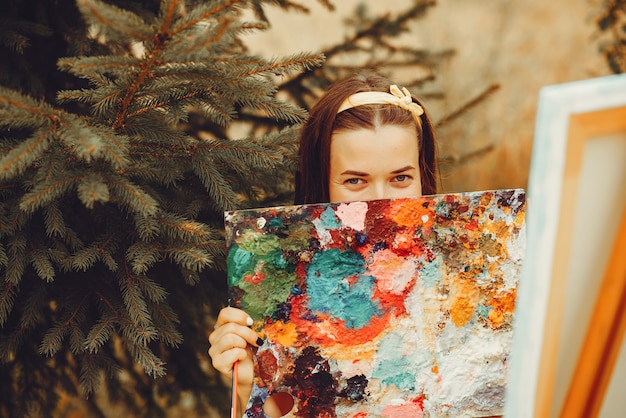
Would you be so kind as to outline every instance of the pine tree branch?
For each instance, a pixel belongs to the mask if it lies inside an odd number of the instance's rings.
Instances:
[[[115,325],[118,321],[118,318],[114,315],[103,315],[91,328],[83,343],[86,350],[90,353],[98,353],[99,349],[111,338],[115,330]]]
[[[94,23],[96,23],[103,27],[111,29],[131,39],[135,39],[147,41],[151,36],[151,28],[140,19],[135,14],[97,0],[77,0],[77,5],[83,15],[88,17]]]
[[[135,325],[143,330],[151,328],[153,322],[147,307],[140,284],[142,278],[132,273],[126,265],[125,267],[125,271],[119,281],[120,288],[126,310],[131,320]]]
[[[175,239],[180,239],[187,242],[196,243],[201,243],[210,238],[214,238],[214,234],[209,230],[206,224],[186,219],[182,217],[164,213],[159,219],[158,222],[166,231],[167,235],[171,235]]]
[[[69,188],[77,184],[84,176],[73,175],[73,173],[69,173],[70,175],[56,180],[52,180],[42,183],[36,187],[30,192],[24,195],[19,205],[19,209],[24,212],[31,213],[43,206],[59,198],[69,190]]]
[[[160,259],[160,250],[151,243],[139,241],[131,245],[126,252],[126,260],[131,263],[132,272],[138,275],[147,273],[150,268]]]
[[[10,313],[11,313],[17,292],[15,286],[12,281],[0,281],[0,326],[4,326],[8,319]]]
[[[183,338],[180,332],[177,332],[176,325],[180,322],[176,314],[169,305],[161,303],[150,303],[149,306],[153,318],[155,318],[155,327],[159,332],[159,339],[172,347],[178,347],[183,342]]]
[[[53,265],[48,257],[49,250],[41,248],[39,248],[31,251],[29,255],[31,260],[30,261],[35,271],[40,278],[48,282],[53,281],[55,276],[55,271]]]
[[[145,373],[153,377],[160,377],[166,375],[165,363],[156,356],[154,354],[151,350],[144,345],[131,343],[129,346],[130,350],[134,357],[136,362],[144,369]]]
[[[70,326],[76,318],[81,313],[88,295],[86,293],[77,304],[69,315],[66,315],[66,319],[61,321],[57,321],[45,334],[43,339],[39,347],[39,353],[49,356],[53,356],[61,348],[63,339],[65,338],[70,331]]]
[[[37,132],[28,140],[24,141],[17,147],[13,149],[0,160],[0,181],[5,181],[22,173],[31,165],[33,161],[41,155],[47,148],[50,141],[51,135],[58,127],[52,124],[46,128],[48,129]]]
[[[55,202],[44,207],[44,219],[46,231],[47,236],[51,237],[56,236],[61,236],[61,237],[66,235],[66,226],[63,217],[63,213],[59,207],[59,205]]]
[[[7,282],[17,286],[22,279],[26,264],[27,257],[26,254],[26,245],[27,239],[23,233],[19,233],[17,236],[16,234],[9,243],[9,258],[5,273],[5,282]]]
[[[95,361],[95,356],[89,352],[81,354],[79,382],[82,389],[85,394],[90,394],[95,392],[100,383],[101,375],[101,368]],[[104,418],[104,414],[100,415]]]
[[[172,0],[169,5],[163,25],[161,29],[161,33],[168,33],[172,36],[176,35],[186,30],[202,21],[218,15],[229,10],[234,6],[243,2],[243,0],[230,0],[224,1],[216,7],[205,11],[196,16],[192,19],[179,26],[170,32],[170,27],[178,0]],[[229,26],[221,19],[220,24],[225,27]]]
[[[106,179],[107,183],[112,186],[112,190],[119,199],[120,203],[137,213],[142,215],[149,216],[155,215],[158,210],[158,204],[153,198],[139,187],[135,185],[123,178],[116,178],[111,176]]]
[[[41,320],[43,313],[43,308],[47,302],[46,297],[49,296],[47,283],[41,282],[28,296],[22,309],[22,314],[20,318],[20,329],[27,330],[32,328]]]
[[[198,272],[207,267],[211,267],[213,264],[212,256],[201,248],[195,246],[175,245],[165,245],[163,250],[175,263],[189,270]]]

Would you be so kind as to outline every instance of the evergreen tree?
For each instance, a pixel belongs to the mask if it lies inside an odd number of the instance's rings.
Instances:
[[[309,106],[330,83],[364,65],[385,73],[400,66],[429,68],[428,76],[405,80],[405,86],[420,89],[434,78],[433,68],[452,51],[431,52],[416,48],[395,46],[390,40],[408,30],[407,25],[435,5],[433,1],[419,0],[395,15],[370,16],[364,6],[354,13],[351,36],[319,53],[303,53],[274,60],[249,54],[242,37],[269,25],[263,9],[268,5],[305,13],[305,5],[288,0],[55,0],[5,0],[0,7],[0,243],[0,417],[51,416],[62,392],[84,399],[90,416],[106,416],[93,394],[105,388],[109,401],[122,403],[135,416],[160,417],[186,393],[192,393],[201,416],[227,416],[229,390],[209,364],[206,337],[225,298],[223,210],[291,203],[298,130]],[[476,103],[477,99],[451,113],[446,122]],[[332,11],[330,1],[317,0]],[[354,55],[366,56],[355,65]]]
[[[240,10],[250,2],[233,0],[207,1],[118,2],[118,6],[97,0],[81,0],[57,5],[17,0],[8,5],[19,18],[31,6],[59,20],[40,23],[16,19],[3,24],[3,41],[19,60],[4,60],[5,87],[0,87],[0,123],[4,129],[0,165],[0,262],[3,274],[0,289],[2,415],[23,417],[38,409],[51,412],[55,402],[55,384],[73,392],[77,380],[86,396],[97,390],[103,371],[118,384],[107,385],[113,398],[124,398],[145,416],[156,416],[160,408],[152,394],[138,391],[141,401],[132,401],[128,383],[146,386],[144,374],[153,378],[166,376],[166,363],[170,368],[170,377],[157,380],[156,391],[163,392],[171,385],[208,394],[220,383],[201,372],[199,356],[206,356],[207,307],[215,286],[210,270],[223,268],[224,247],[220,221],[223,211],[251,205],[274,190],[271,182],[264,182],[262,189],[255,187],[255,180],[273,178],[293,169],[295,128],[287,128],[256,138],[230,140],[223,137],[196,138],[179,129],[192,112],[223,128],[241,112],[264,116],[291,126],[303,120],[307,111],[276,99],[273,79],[317,66],[323,61],[321,55],[305,54],[274,60],[248,55],[240,44],[240,35],[265,25],[239,20]],[[34,56],[25,56],[29,35],[50,35],[64,37],[68,48],[56,62],[65,88],[50,92],[46,85],[51,69],[33,70],[40,78],[18,77]]]

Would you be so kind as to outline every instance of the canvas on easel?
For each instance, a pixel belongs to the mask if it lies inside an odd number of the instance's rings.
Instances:
[[[255,321],[254,327],[266,341],[255,354],[255,384],[246,417],[264,417],[263,405],[269,396],[287,392],[295,403],[290,417],[388,417],[409,416],[470,417],[502,414],[512,336],[512,318],[525,243],[525,191],[517,189],[427,196],[418,198],[304,205],[234,211],[225,214],[230,296],[233,305],[245,310]]]
[[[626,349],[619,331],[620,289],[624,288],[624,277],[620,277],[622,255],[617,258],[610,256],[623,239],[618,232],[626,204],[626,75],[616,75],[547,86],[540,91],[528,193],[529,197],[528,242],[516,315],[510,382],[506,405],[506,417],[549,417],[584,418],[621,416],[626,407],[626,399],[622,394],[626,373]],[[597,333],[599,327],[615,327],[615,331]],[[601,352],[610,353],[614,360],[609,361]],[[602,335],[602,341],[587,341]],[[598,367],[594,373],[580,372]]]

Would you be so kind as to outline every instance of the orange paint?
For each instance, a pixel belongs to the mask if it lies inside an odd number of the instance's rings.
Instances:
[[[474,314],[480,296],[480,292],[473,280],[460,279],[453,282],[452,287],[453,289],[451,293],[452,299],[452,303],[450,309],[450,314],[452,322],[458,327],[462,327],[468,323]]]
[[[292,322],[286,324],[281,320],[275,322],[270,324],[266,324],[265,328],[265,332],[267,336],[270,340],[275,341],[286,347],[290,347],[295,344],[298,338],[298,334],[297,332],[296,325]]]
[[[425,229],[429,229],[433,226],[435,219],[434,211],[431,204],[429,204],[424,208],[424,201],[414,200],[399,200],[390,208],[389,213],[391,220],[399,226],[408,227],[421,227]]]
[[[389,311],[384,315],[380,317],[373,317],[367,326],[357,329],[346,328],[345,321],[343,321],[318,312],[316,314],[318,320],[317,322],[310,320],[311,313],[303,304],[304,300],[301,298],[295,298],[292,303],[292,308],[290,318],[290,324],[293,324],[302,337],[307,336],[308,342],[304,337],[298,342],[306,345],[314,342],[322,346],[332,347],[337,345],[352,346],[360,345],[371,341],[388,328],[392,313],[398,313]]]
[[[499,329],[504,323],[508,322],[514,311],[516,298],[516,291],[514,290],[510,292],[502,294],[494,295],[490,305],[494,308],[488,313],[488,318],[493,329]]]

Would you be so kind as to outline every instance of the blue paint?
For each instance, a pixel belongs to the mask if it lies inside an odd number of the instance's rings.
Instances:
[[[441,271],[443,264],[443,258],[438,255],[435,259],[430,262],[424,263],[424,267],[420,269],[418,274],[419,278],[424,284],[426,288],[432,288],[438,286],[443,277]]]
[[[337,230],[341,228],[341,223],[336,215],[334,210],[329,206],[320,216],[321,225],[319,225],[325,229]]]
[[[401,390],[414,390],[416,370],[431,367],[429,361],[425,360],[426,357],[423,349],[418,352],[412,350],[407,353],[404,337],[400,332],[393,332],[385,337],[381,342],[377,350],[379,354],[378,361],[371,377],[382,380],[386,385],[392,385]]]
[[[371,318],[380,314],[379,306],[372,298],[375,287],[375,278],[364,274],[364,260],[358,253],[342,251],[338,249],[330,249],[315,254],[307,270],[307,291],[309,298],[308,308],[314,311],[325,313],[333,317],[344,321],[347,328],[357,329],[366,326],[370,322]]]
[[[483,318],[487,318],[487,317],[489,313],[493,308],[492,306],[486,306],[483,304],[479,304],[476,308],[476,312],[479,317]]]

